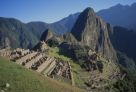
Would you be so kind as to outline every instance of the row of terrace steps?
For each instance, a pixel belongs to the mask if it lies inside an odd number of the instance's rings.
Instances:
[[[36,71],[45,75],[50,75],[52,71],[53,71],[56,66],[56,59],[55,58],[46,56],[41,53],[37,52],[33,52],[31,53],[30,53],[22,57],[22,56],[16,60],[15,61],[16,63],[24,66],[29,69],[35,70]]]
[[[71,68],[69,63],[68,62],[64,62],[64,61],[53,57],[47,56],[47,54],[39,52],[22,49],[9,50],[5,49],[3,50],[1,50],[1,54],[10,58],[10,60],[14,61],[16,63],[25,67],[26,68],[31,69],[46,76],[50,77],[54,79],[65,80],[64,82],[72,84],[73,83],[72,80]],[[5,51],[7,52],[2,52]]]
[[[60,80],[65,80],[63,79],[68,80],[63,82],[71,83],[72,85],[71,79],[72,79],[71,77],[71,73],[69,64],[66,62],[60,61],[54,58],[55,57],[44,56],[40,53],[33,52],[33,53],[28,54],[25,56],[17,60],[16,59],[16,63],[21,64],[27,68],[34,70],[46,76],[48,76],[55,79],[57,78],[53,78],[57,75],[59,79],[60,77]],[[27,60],[26,58],[27,56]],[[57,69],[58,68],[60,69]]]

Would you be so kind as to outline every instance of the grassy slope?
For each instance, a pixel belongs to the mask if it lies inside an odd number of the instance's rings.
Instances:
[[[66,84],[58,82],[50,78],[42,76],[42,75],[36,73],[36,72],[23,68],[23,67],[16,64],[12,62],[9,62],[8,60],[1,57],[0,58],[0,90],[4,88],[2,86],[7,83],[11,84],[10,85],[10,88],[6,91],[4,92],[80,92],[81,90],[79,89]]]

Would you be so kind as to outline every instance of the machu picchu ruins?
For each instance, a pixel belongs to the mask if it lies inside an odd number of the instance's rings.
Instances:
[[[0,2],[0,16],[0,82],[0,92],[136,92],[136,26],[136,18],[135,20],[136,12],[136,3],[133,4],[134,0],[115,0],[108,2],[105,0],[59,0],[55,2],[51,0],[41,0],[39,3],[39,0],[14,0],[4,0]],[[67,14],[71,14],[70,15],[66,17]],[[115,4],[118,5],[111,6]]]
[[[23,49],[19,48],[12,50],[14,49],[6,48],[0,50],[0,56],[3,56],[8,58],[12,61],[20,65],[24,66],[24,67],[35,71],[45,76],[47,76],[54,79],[62,81],[60,80],[67,80],[64,82],[71,83],[69,84],[73,85],[71,74],[72,74],[70,68],[71,70],[70,65],[68,61],[64,61],[57,58],[48,56],[48,54],[46,54],[41,51],[36,51],[27,49]]]

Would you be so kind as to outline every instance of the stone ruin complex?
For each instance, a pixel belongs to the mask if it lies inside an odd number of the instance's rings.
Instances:
[[[57,80],[62,81],[67,83],[71,83],[69,84],[73,85],[72,79],[72,75],[70,63],[69,62],[65,62],[57,58],[51,57],[49,56],[45,53],[43,53],[39,51],[33,51],[28,49],[24,49],[18,48],[13,50],[9,48],[3,48],[5,49],[0,49],[0,56],[9,57],[10,60],[16,63],[25,67],[26,68],[31,69],[45,76],[47,76]]]

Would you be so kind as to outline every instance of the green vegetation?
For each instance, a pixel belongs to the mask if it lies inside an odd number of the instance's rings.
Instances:
[[[75,37],[70,33],[69,32],[65,34],[64,37],[65,41],[68,42],[77,43],[77,41]]]
[[[71,64],[72,70],[75,83],[76,86],[80,87],[84,85],[84,82],[80,75],[82,70],[79,64],[77,64],[72,61],[70,62]]]
[[[32,33],[33,30],[31,29],[26,25],[18,20],[11,18],[0,18],[1,21],[0,22],[1,23],[0,28],[0,35],[1,33],[0,42],[0,47],[4,47],[4,43],[6,43],[5,41],[6,37],[9,41],[9,45],[13,48],[19,48],[17,47],[26,48],[33,48],[33,46],[35,46],[38,42],[39,41],[37,37]]]
[[[53,47],[55,48],[50,48],[49,52],[49,56],[50,56],[61,59],[64,61],[71,61],[71,58],[65,57],[67,56],[61,55],[59,53],[59,48],[57,47]]]
[[[0,57],[0,91],[5,89],[5,85],[6,83],[10,84],[10,87],[5,90],[5,92],[80,92],[81,90],[77,88],[71,86],[64,83],[60,83],[52,79],[41,75],[31,70],[26,69],[21,66],[18,65],[13,62],[11,62],[8,60],[4,58]]]
[[[127,78],[123,80],[119,80],[114,86],[114,89],[112,89],[116,91],[114,92],[135,92],[135,87],[134,89],[133,81],[129,80]]]

